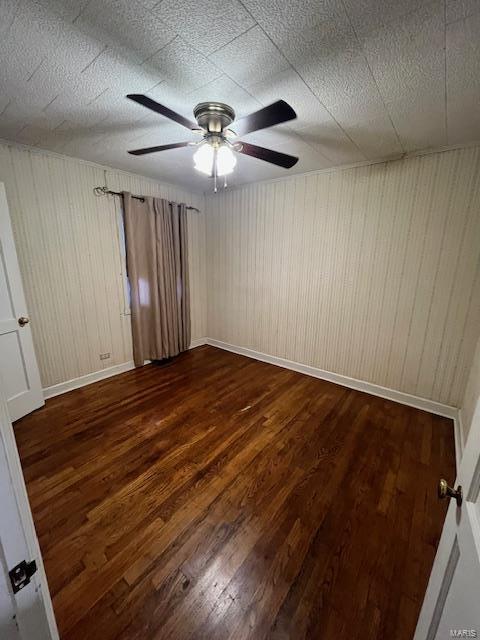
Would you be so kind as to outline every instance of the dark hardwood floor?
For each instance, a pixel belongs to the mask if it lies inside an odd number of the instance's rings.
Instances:
[[[48,400],[46,407],[17,422],[15,430],[62,640],[232,639],[411,640],[443,523],[447,505],[436,500],[438,477],[455,480],[452,421],[306,376],[209,347],[201,347],[184,354],[163,368],[150,365]]]

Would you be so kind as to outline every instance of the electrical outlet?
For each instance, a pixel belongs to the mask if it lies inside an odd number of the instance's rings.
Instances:
[[[100,360],[105,360],[110,358],[111,354],[109,352],[107,353],[99,354],[100,356]]]

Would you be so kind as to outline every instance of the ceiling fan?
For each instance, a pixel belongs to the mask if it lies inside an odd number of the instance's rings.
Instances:
[[[235,152],[254,157],[287,169],[293,167],[298,161],[297,157],[234,139],[239,136],[289,121],[297,117],[292,107],[282,100],[278,101],[236,121],[234,109],[224,103],[214,102],[204,102],[197,105],[193,111],[196,123],[175,112],[145,95],[139,94],[128,94],[127,98],[174,121],[195,133],[201,134],[202,138],[199,142],[180,142],[128,151],[134,155],[143,155],[181,147],[194,146],[198,147],[193,157],[195,169],[213,178],[216,192],[217,177],[229,175],[236,165]],[[234,130],[228,128],[234,122]]]

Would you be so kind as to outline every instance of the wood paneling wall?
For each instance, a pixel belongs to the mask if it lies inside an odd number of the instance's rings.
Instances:
[[[123,267],[117,227],[115,197],[95,197],[92,187],[104,184],[105,176],[109,187],[115,190],[163,197],[198,207],[202,213],[189,212],[189,240],[192,320],[192,340],[206,336],[205,220],[203,196],[191,194],[182,189],[116,170],[104,170],[100,167],[73,159],[0,144],[0,181],[5,183],[16,243],[42,381],[45,387],[132,360],[130,316],[124,314]],[[112,357],[101,361],[98,354],[110,352]]]
[[[480,328],[480,148],[468,148],[340,171],[322,172],[247,186],[207,197],[207,240],[208,336],[216,339],[455,406],[460,405]]]

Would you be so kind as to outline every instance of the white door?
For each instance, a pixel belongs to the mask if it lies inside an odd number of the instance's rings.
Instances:
[[[0,640],[59,640],[45,573],[29,505],[11,422],[0,383],[0,504],[1,508],[0,523]],[[28,583],[14,593],[8,573],[23,561],[30,563],[35,560],[36,570]]]
[[[443,530],[415,634],[414,640],[446,640],[452,638],[480,638],[480,444],[480,401],[478,401],[475,413],[458,472],[454,489],[462,486],[463,498],[461,506],[457,505],[455,498],[451,498]]]
[[[6,395],[10,416],[13,421],[31,412],[44,404],[43,394],[33,344],[30,326],[16,252],[4,185],[0,182],[0,378]]]
[[[3,640],[22,640],[16,622],[16,612],[13,594],[8,584],[8,572],[6,562],[2,552],[4,550],[0,548],[0,638]]]

